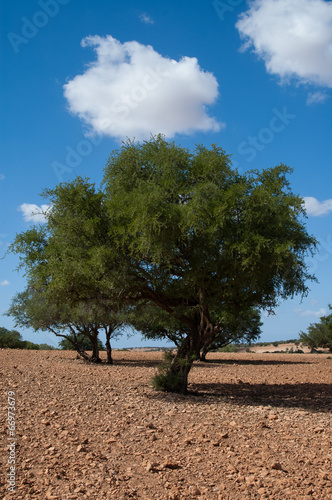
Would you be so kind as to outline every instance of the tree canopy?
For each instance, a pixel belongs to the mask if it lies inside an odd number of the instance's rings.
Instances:
[[[292,192],[286,176],[292,172],[288,166],[281,165],[261,171],[252,171],[242,174],[232,168],[230,158],[222,149],[214,145],[209,149],[201,145],[192,153],[158,136],[141,144],[129,142],[111,155],[105,170],[104,183],[107,207],[112,218],[111,236],[121,254],[127,256],[127,284],[129,279],[131,296],[136,300],[146,300],[162,309],[187,328],[186,334],[181,329],[181,344],[170,368],[171,375],[180,374],[178,386],[174,390],[186,392],[187,376],[194,358],[206,343],[211,343],[224,330],[223,318],[225,314],[234,317],[251,308],[265,309],[271,313],[281,300],[299,294],[303,296],[308,292],[306,281],[312,279],[304,262],[305,255],[315,249],[315,239],[308,234],[302,219],[305,214],[302,198]]]
[[[316,241],[307,231],[303,220],[305,212],[302,198],[292,192],[287,176],[292,170],[283,164],[260,171],[255,170],[242,174],[232,167],[230,157],[215,144],[209,149],[200,145],[192,152],[158,136],[142,143],[128,141],[112,153],[106,165],[102,187],[99,191],[89,181],[80,178],[45,192],[52,205],[44,227],[35,227],[17,236],[11,249],[20,255],[29,287],[43,294],[46,302],[59,306],[66,304],[73,311],[92,302],[107,304],[108,311],[125,310],[130,321],[148,335],[170,337],[179,348],[165,376],[173,380],[172,384],[165,383],[165,388],[186,393],[188,372],[203,347],[222,340],[235,318],[244,318],[253,310],[273,311],[281,299],[308,292],[307,280],[315,279],[309,273],[305,263],[306,255],[315,250]]]
[[[332,353],[332,305],[328,305],[331,313],[327,315],[321,317],[319,322],[311,324],[310,325],[307,332],[300,332],[300,340],[303,344],[308,345],[311,349],[324,348],[328,348]]]
[[[29,341],[23,340],[21,333],[16,330],[9,330],[3,327],[0,327],[0,348],[21,349],[41,349],[45,348],[46,344],[40,345],[34,343]],[[48,349],[52,346],[47,346]]]

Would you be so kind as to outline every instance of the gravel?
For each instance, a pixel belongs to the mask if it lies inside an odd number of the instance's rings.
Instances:
[[[256,353],[208,354],[208,363],[196,362],[189,376],[189,396],[155,392],[150,381],[163,354],[139,350],[114,350],[114,365],[92,365],[76,358],[75,353],[68,351],[34,351],[1,349],[0,354],[0,370],[3,400],[0,431],[5,445],[1,449],[1,471],[0,495],[4,500],[33,499],[115,499],[180,500],[185,499],[228,500],[265,499],[332,499],[331,445],[332,373],[332,358],[325,354],[260,354]],[[15,495],[7,489],[9,431],[7,427],[7,391],[14,391],[16,407],[15,418]]]

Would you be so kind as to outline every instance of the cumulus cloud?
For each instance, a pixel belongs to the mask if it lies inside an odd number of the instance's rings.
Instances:
[[[0,286],[6,286],[10,285],[10,282],[7,280],[2,280],[4,281],[0,281]]]
[[[305,207],[307,214],[313,216],[317,216],[324,215],[330,212],[332,212],[332,199],[329,199],[322,202],[313,197],[305,197],[303,198],[305,206]]]
[[[4,174],[1,174],[0,172],[0,181],[4,180],[5,178]]]
[[[315,317],[319,318],[326,315],[326,309],[322,308],[321,308],[317,311],[309,310],[311,309],[304,310],[300,308],[297,308],[293,310],[298,316],[303,317]]]
[[[50,206],[51,205],[45,204],[44,204],[39,207],[38,205],[34,204],[22,203],[18,208],[18,210],[22,212],[24,220],[28,222],[31,221],[36,223],[40,222],[42,223],[46,222],[45,213],[49,210]]]
[[[127,137],[139,139],[147,138],[152,134],[162,133],[168,137],[172,137],[177,133],[189,134],[195,131],[218,131],[222,125],[208,115],[206,106],[214,103],[218,95],[218,84],[214,75],[201,69],[196,58],[184,57],[177,61],[161,55],[150,46],[143,45],[135,41],[122,43],[110,36],[90,36],[82,40],[81,45],[85,47],[92,47],[96,54],[96,60],[89,65],[84,73],[75,77],[64,86],[64,94],[69,104],[69,109],[88,125],[90,131],[121,139]]]
[[[268,72],[280,76],[282,80],[294,78],[301,83],[309,83],[332,88],[332,2],[321,0],[253,0],[248,10],[240,15],[236,26],[244,42],[243,49],[252,48],[257,55],[264,60]]]

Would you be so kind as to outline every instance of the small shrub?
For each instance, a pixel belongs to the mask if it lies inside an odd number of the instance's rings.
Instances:
[[[152,384],[155,389],[160,391],[173,392],[174,388],[181,385],[181,378],[179,374],[173,373],[170,371],[171,365],[175,355],[171,350],[166,350],[163,355],[163,362],[158,367],[158,372],[152,379]]]
[[[178,373],[174,373],[164,368],[162,372],[161,369],[152,379],[152,384],[155,389],[160,391],[169,392],[180,392],[183,385],[183,377]]]
[[[220,352],[229,353],[234,353],[238,352],[239,348],[237,347],[233,344],[228,344],[228,345],[221,348],[220,351]]]
[[[158,372],[152,379],[152,384],[155,389],[167,392],[183,393],[184,386],[184,382],[186,367],[188,364],[188,360],[184,359],[177,359],[179,371],[172,370],[172,363],[175,356],[172,350],[166,350],[163,357],[164,358],[163,362],[158,368]],[[192,358],[190,363],[196,359],[196,356]]]

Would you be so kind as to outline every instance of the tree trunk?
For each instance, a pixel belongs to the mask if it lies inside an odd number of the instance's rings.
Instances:
[[[76,346],[76,350],[79,356],[81,357],[87,361],[91,361],[91,356],[88,354],[78,346]]]
[[[200,359],[200,350],[205,346],[210,346],[216,335],[217,331],[216,327],[211,324],[208,306],[200,308],[195,317],[195,323],[193,324],[189,333],[178,349],[171,363],[166,366],[154,379],[154,386],[158,389],[166,391],[184,394],[188,393],[188,375],[195,359]]]
[[[79,356],[86,360],[87,361],[91,361],[91,356],[84,351],[85,350],[81,348],[81,345],[77,338],[77,336],[74,330],[72,328],[71,330],[73,335],[73,339],[65,335],[57,335],[67,339],[68,341],[72,343],[73,346],[76,350]]]
[[[97,363],[101,363],[102,361],[99,356],[98,337],[98,330],[95,330],[91,336],[89,336],[89,337],[91,341],[93,350],[90,362]]]
[[[188,390],[188,376],[195,359],[199,359],[199,352],[200,350],[198,328],[192,328],[191,335],[190,334],[178,349],[176,354],[173,359],[165,374],[165,381],[166,385],[164,389],[168,391],[183,394],[187,394]]]
[[[111,333],[110,328],[107,328],[106,331],[106,342],[107,360],[107,364],[113,364],[112,354],[112,350],[110,342]]]
[[[206,362],[206,355],[208,351],[203,347],[203,350],[201,351],[200,358],[201,361]]]

